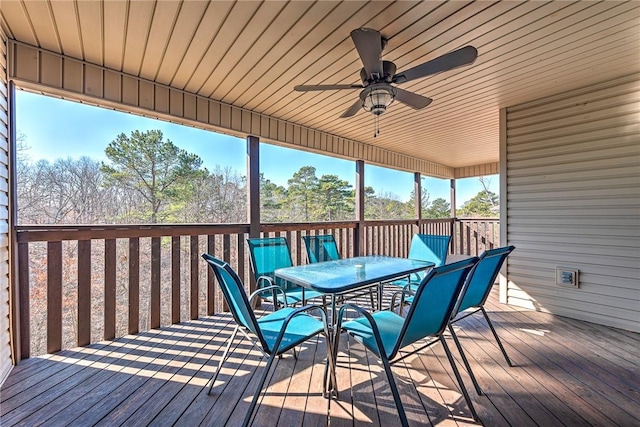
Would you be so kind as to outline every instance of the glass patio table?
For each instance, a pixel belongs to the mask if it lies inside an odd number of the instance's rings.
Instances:
[[[277,269],[275,275],[294,284],[330,295],[333,319],[336,307],[336,296],[378,285],[380,283],[433,267],[435,263],[410,259],[375,255],[371,255],[323,262]],[[381,292],[378,292],[378,307],[381,307]]]

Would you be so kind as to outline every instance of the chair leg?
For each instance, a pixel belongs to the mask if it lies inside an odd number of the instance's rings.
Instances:
[[[211,380],[211,384],[207,393],[209,395],[210,395],[218,375],[221,370],[222,366],[228,358],[229,351],[239,329],[239,326],[236,326],[229,339],[221,360],[217,367]]]
[[[445,340],[444,336],[440,335],[440,340],[442,344],[448,359],[453,370],[459,386],[464,397],[471,412],[472,416],[475,421],[479,421],[479,418],[476,412],[469,395],[463,382],[452,355]]]
[[[270,356],[265,367],[259,383],[257,387],[256,391],[246,415],[242,425],[244,427],[248,426],[251,420],[254,411],[262,391],[263,386],[266,381],[270,369],[276,357],[276,353],[274,351]],[[279,341],[275,347],[275,348],[279,347]]]
[[[389,362],[383,350],[379,350],[380,356],[391,390],[395,403],[402,427],[407,427],[409,426],[405,411],[402,404],[397,386],[393,376]]]
[[[508,365],[508,366],[513,367],[513,365],[508,356],[506,351],[493,326],[484,307],[481,307],[481,310],[491,330],[506,361]]]
[[[457,336],[451,323],[449,322],[448,327],[451,334],[465,366],[465,367],[471,378],[476,391],[478,395],[482,395],[482,392],[479,386],[475,376],[472,370]]]

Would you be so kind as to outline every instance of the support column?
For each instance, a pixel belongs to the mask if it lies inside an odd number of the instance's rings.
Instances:
[[[248,208],[247,217],[249,224],[249,237],[259,237],[260,229],[260,173],[259,150],[259,138],[254,136],[247,136],[247,195],[248,197],[247,210]]]
[[[421,175],[419,172],[414,172],[414,212],[416,220],[417,229],[413,232],[420,233],[422,216],[422,198]]]
[[[457,249],[456,228],[456,180],[451,178],[450,183],[450,200],[451,204],[450,206],[451,228],[450,232],[451,236],[451,250],[452,254],[456,254]]]
[[[357,225],[355,230],[354,243],[354,256],[359,256],[363,254],[364,244],[364,237],[365,229],[364,225],[365,215],[365,164],[363,160],[357,160],[356,165],[355,201],[355,213]]]
[[[254,136],[247,136],[247,143],[247,218],[249,225],[249,238],[260,237],[260,206],[260,172],[259,149],[259,138]],[[256,288],[256,281],[251,273],[249,286],[252,293]],[[237,255],[244,256],[244,253]]]

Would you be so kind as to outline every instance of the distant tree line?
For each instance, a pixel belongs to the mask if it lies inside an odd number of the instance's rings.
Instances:
[[[217,166],[212,170],[203,167],[200,157],[177,147],[171,140],[165,140],[160,130],[136,131],[128,135],[120,134],[104,149],[108,161],[102,162],[87,157],[60,159],[51,162],[44,160],[33,163],[28,161],[24,136],[19,139],[18,174],[18,215],[20,224],[157,223],[246,223],[246,178],[233,169]],[[303,166],[289,179],[286,187],[278,185],[262,175],[260,179],[262,222],[305,222],[354,220],[355,192],[349,183],[332,174],[317,176],[314,166]],[[370,219],[415,219],[415,193],[405,202],[391,192],[378,194],[368,186],[365,190],[365,218]],[[496,216],[497,196],[485,188],[457,211],[459,216]],[[431,200],[427,188],[422,188],[422,217],[427,218],[445,218],[450,216],[450,204],[443,197]]]

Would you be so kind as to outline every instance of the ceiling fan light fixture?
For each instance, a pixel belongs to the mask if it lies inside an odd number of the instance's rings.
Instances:
[[[361,98],[363,107],[366,111],[378,116],[384,113],[389,105],[394,101],[396,93],[391,86],[379,86],[377,87],[372,87],[369,91],[365,90],[365,92]]]

